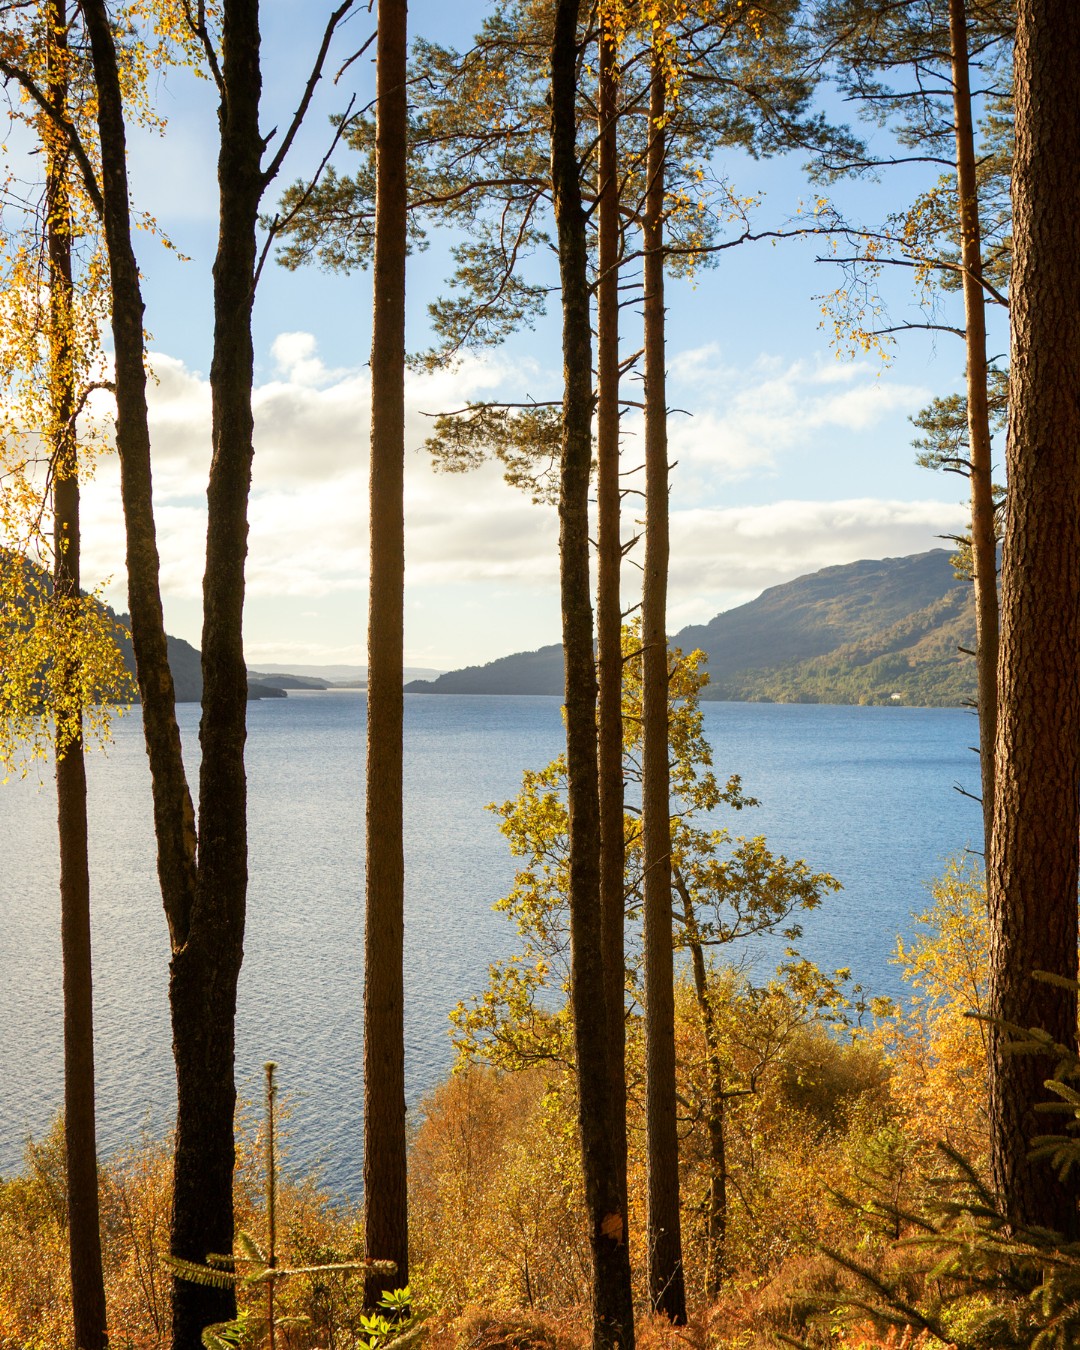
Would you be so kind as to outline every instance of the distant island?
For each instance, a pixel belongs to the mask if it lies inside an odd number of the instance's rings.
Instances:
[[[673,643],[687,652],[700,647],[707,655],[710,681],[701,697],[712,700],[925,706],[960,706],[975,697],[975,666],[963,649],[974,650],[975,628],[972,584],[956,576],[948,549],[938,549],[915,555],[829,567],[766,590],[755,600],[717,615],[706,624],[689,626],[672,636]],[[406,692],[432,694],[562,694],[562,648],[557,644],[404,685]]]
[[[286,698],[290,691],[322,691],[338,689],[367,689],[367,670],[364,666],[342,665],[312,666],[301,664],[288,668],[275,663],[247,669],[249,701]],[[201,702],[203,686],[200,651],[186,640],[168,635],[168,658],[178,703]],[[135,677],[134,652],[129,634],[130,620],[128,614],[116,614],[110,610],[125,632],[117,640],[123,660],[134,681]],[[408,680],[421,676],[438,676],[439,672],[428,668],[406,667],[402,675]]]

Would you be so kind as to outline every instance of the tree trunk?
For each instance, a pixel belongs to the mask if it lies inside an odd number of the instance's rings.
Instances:
[[[727,1096],[713,1006],[710,999],[706,965],[692,900],[680,877],[677,883],[682,904],[687,946],[691,954],[696,1000],[698,1004],[706,1050],[707,1082],[706,1123],[709,1142],[709,1188],[706,1203],[706,1259],[704,1275],[704,1295],[709,1300],[718,1298],[726,1274],[727,1192],[726,1150],[724,1128]]]
[[[101,147],[103,215],[110,268],[117,413],[116,439],[120,462],[132,637],[152,786],[159,881],[174,954],[186,944],[196,891],[196,840],[193,809],[183,764],[159,587],[159,560],[153,511],[141,288],[131,240],[123,103],[110,22],[102,0],[80,0],[91,44],[98,103],[98,118]],[[205,1291],[206,1321],[224,1320],[236,1314],[232,1291]],[[176,1253],[201,1262],[210,1251],[222,1251],[220,1242],[211,1247],[190,1244]],[[201,1025],[218,1010],[199,1007]],[[198,1330],[194,1338],[176,1344],[198,1346]],[[227,1191],[231,1211],[231,1171]]]
[[[685,1283],[682,1265],[675,1071],[668,714],[668,669],[666,603],[669,550],[663,227],[665,162],[665,79],[659,55],[654,48],[649,111],[650,126],[644,232],[645,420],[646,502],[645,553],[642,607],[643,678],[642,812],[643,816],[646,1123],[648,1170],[648,1253],[650,1298],[653,1308],[680,1326],[686,1323]]]
[[[971,534],[976,616],[976,650],[982,807],[984,822],[984,860],[989,858],[993,827],[994,779],[994,750],[997,728],[997,671],[999,636],[995,518],[992,482],[991,441],[987,391],[987,343],[982,271],[981,235],[968,57],[968,38],[965,0],[949,0],[959,215],[963,277],[967,363],[967,406],[970,456]]]
[[[184,943],[172,953],[170,991],[178,1102],[174,1155],[172,1252],[189,1260],[204,1261],[208,1252],[231,1253],[234,1235],[232,1189],[234,1161],[236,987],[243,956],[247,877],[245,741],[247,694],[242,628],[253,439],[253,347],[251,334],[258,208],[264,185],[261,164],[263,145],[258,119],[261,90],[259,0],[225,0],[222,16],[222,99],[219,114],[219,236],[214,268],[214,339],[210,375],[212,407],[212,457],[208,485],[207,553],[203,587],[201,763],[199,791],[199,863],[195,905]],[[173,1297],[173,1339],[175,1350],[197,1350],[206,1324],[232,1315],[233,1294],[176,1279]]]
[[[86,779],[81,727],[56,749],[64,1022],[64,1112],[71,1291],[76,1350],[106,1350],[107,1324],[100,1235],[95,1108],[90,894]],[[80,593],[80,497],[75,426],[73,276],[67,152],[57,144],[56,128],[47,127],[46,233],[49,264],[50,401],[54,528],[54,600],[61,604],[77,605]],[[47,12],[48,93],[60,115],[66,115],[68,81],[67,0],[50,0]],[[77,676],[73,661],[61,654],[59,675],[70,684]]]
[[[117,420],[133,640],[153,788],[159,876],[172,949],[170,988],[178,1094],[172,1234],[172,1253],[196,1263],[233,1248],[234,1030],[237,982],[242,956],[247,882],[245,744],[247,691],[242,632],[248,501],[253,447],[251,314],[254,296],[258,205],[285,149],[264,172],[258,115],[261,86],[258,0],[226,0],[222,8],[218,171],[220,202],[219,240],[214,269],[214,349],[211,368],[213,451],[209,482],[202,663],[203,681],[198,857],[194,817],[181,754],[158,583],[159,568],[152,503],[141,294],[131,241],[122,96],[112,31],[103,0],[80,0],[93,53],[102,161],[102,201],[110,268],[116,372]],[[176,1350],[198,1350],[205,1325],[235,1316],[235,1294],[176,1280],[173,1293],[173,1344]],[[319,75],[333,29],[350,6],[343,4],[332,16],[296,119],[282,143],[287,149]]]
[[[596,730],[596,682],[590,597],[588,496],[591,456],[592,360],[585,215],[582,210],[576,141],[577,49],[578,0],[557,0],[551,56],[551,145],[552,177],[562,293],[564,392],[560,495],[560,569],[566,703],[570,873],[571,989],[574,1023],[583,1172],[593,1268],[593,1347],[598,1350],[619,1346],[632,1350],[634,1335],[626,1214],[616,1157],[615,1132],[616,1103],[612,1100],[605,967],[601,936],[599,803]]]
[[[598,252],[597,315],[598,349],[597,452],[598,546],[597,629],[599,690],[598,709],[598,747],[601,860],[601,925],[609,1022],[608,1048],[612,1098],[615,1104],[614,1139],[621,1192],[625,1201],[627,1157],[625,1063],[625,869],[622,686],[621,536],[620,532],[619,285],[620,246],[615,41],[600,8],[598,120]]]
[[[1080,33],[1073,0],[1019,0],[1015,61],[1016,147],[1013,180],[1014,257],[1007,459],[1009,503],[1003,558],[999,720],[993,843],[988,881],[991,921],[990,1007],[993,1017],[1024,1027],[1042,1027],[1066,1047],[1076,1048],[1077,997],[1072,990],[1031,980],[1033,969],[1077,979],[1078,783],[1080,779],[1080,465],[1080,213],[1080,106],[1074,94],[1080,75]],[[992,1025],[990,1068],[992,1170],[1005,1210],[1014,1223],[1043,1225],[1076,1236],[1076,1175],[1060,1183],[1050,1165],[1028,1163],[1031,1137],[1048,1128],[1032,1107],[1051,1096],[1042,1085],[1054,1066],[1048,1057],[1006,1054],[1007,1033]]]
[[[404,1078],[404,1005],[403,982],[404,874],[402,834],[403,730],[404,517],[403,510],[406,235],[406,103],[407,7],[405,0],[379,0],[377,64],[377,167],[372,354],[372,408],[370,466],[370,589],[368,639],[365,988],[364,1067],[365,1073],[364,1136],[365,1253],[369,1258],[395,1261],[398,1273],[391,1277],[368,1276],[364,1299],[372,1307],[386,1288],[404,1287],[408,1280],[407,1174]]]
[[[196,840],[193,808],[183,765],[159,586],[160,567],[153,510],[141,287],[131,236],[123,104],[111,27],[103,0],[79,0],[91,45],[98,105],[103,219],[109,263],[115,374],[116,420],[115,435],[120,464],[131,628],[146,745],[151,772],[158,875],[173,948],[182,942],[194,897]]]

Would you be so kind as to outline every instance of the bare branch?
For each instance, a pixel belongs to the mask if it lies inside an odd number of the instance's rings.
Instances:
[[[308,203],[342,137],[355,102],[355,95],[350,100],[345,113],[337,125],[335,133],[327,150],[311,179],[288,212],[283,216],[275,215],[269,224],[267,236],[263,244],[254,273],[252,288],[253,292],[257,289],[269,251],[275,238],[290,225]]]
[[[276,177],[293,143],[310,105],[316,86],[320,79],[333,36],[340,22],[353,7],[355,0],[345,0],[332,12],[325,27],[319,51],[297,108],[276,154],[262,176],[263,190]]]

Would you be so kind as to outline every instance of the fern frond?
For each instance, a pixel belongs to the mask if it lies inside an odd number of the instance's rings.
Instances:
[[[419,1343],[427,1333],[427,1322],[423,1321],[384,1344],[383,1350],[404,1350]]]
[[[267,1257],[255,1239],[247,1231],[239,1230],[236,1236],[236,1244],[239,1249],[241,1257],[260,1266],[267,1266]]]
[[[296,1267],[279,1266],[272,1269],[268,1268],[255,1272],[245,1278],[245,1283],[257,1283],[264,1282],[272,1276],[276,1281],[300,1274],[318,1274],[340,1272],[356,1272],[367,1269],[366,1263],[362,1261],[351,1262],[324,1264]]]
[[[211,1325],[204,1328],[201,1338],[205,1350],[237,1350],[238,1338],[235,1323],[226,1322]]]
[[[170,1254],[166,1254],[161,1258],[177,1277],[201,1286],[225,1289],[234,1288],[237,1282],[237,1274],[233,1271],[188,1261]]]

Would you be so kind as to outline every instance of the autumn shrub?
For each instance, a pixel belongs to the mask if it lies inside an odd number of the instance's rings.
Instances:
[[[469,1305],[456,1317],[444,1319],[428,1338],[427,1350],[585,1350],[591,1339],[586,1324],[564,1317],[558,1318],[534,1311],[500,1315],[486,1309]]]
[[[63,1127],[59,1119],[44,1139],[28,1146],[23,1175],[0,1182],[0,1350],[69,1350],[72,1340],[65,1196],[66,1176]],[[169,1247],[172,1168],[169,1142],[146,1140],[110,1158],[100,1169],[99,1194],[110,1343],[120,1350],[157,1350],[170,1342],[171,1274],[163,1259]],[[352,1350],[361,1328],[363,1280],[347,1272],[326,1272],[294,1277],[280,1286],[278,1314],[301,1319],[278,1340],[286,1350]],[[277,1210],[280,1251],[287,1263],[313,1265],[355,1258],[363,1249],[357,1213],[336,1207],[313,1181],[284,1178],[279,1185]],[[265,1229],[261,1132],[241,1123],[235,1193],[237,1227],[262,1239]],[[240,1307],[261,1313],[261,1292],[240,1290]]]
[[[456,1073],[430,1095],[423,1105],[423,1122],[413,1142],[410,1161],[410,1228],[414,1281],[432,1303],[449,1313],[459,1313],[472,1303],[495,1309],[528,1308],[542,1311],[573,1308],[586,1298],[589,1278],[589,1252],[583,1212],[572,1092],[566,1074],[542,1068],[512,1074],[472,1065]]]
[[[411,1228],[414,1279],[430,1303],[454,1314],[474,1304],[501,1311],[526,1308],[573,1316],[587,1301],[589,1264],[580,1187],[573,1079],[566,1069],[554,1063],[510,1072],[467,1062],[426,1100],[410,1154]],[[782,981],[756,990],[737,972],[713,971],[716,1025],[723,1025],[724,1163],[727,1192],[725,1278],[768,1280],[792,1255],[809,1253],[815,1241],[844,1242],[854,1229],[853,1212],[834,1197],[854,1184],[856,1155],[846,1144],[895,1115],[889,1067],[878,1044],[829,1033],[811,1002],[799,999]],[[704,1217],[715,1165],[707,1123],[706,1049],[699,1006],[690,980],[682,979],[676,997],[684,1254],[689,1292],[696,1311],[706,1302],[704,1273],[710,1236]],[[646,1179],[640,1024],[632,1017],[628,1026],[628,1176],[631,1255],[638,1305],[646,1305],[644,1248]]]
[[[48,1350],[69,1343],[71,1319],[66,1222],[64,1137],[61,1123],[57,1122],[42,1141],[27,1146],[25,1175],[0,1182],[0,1350]]]
[[[169,1250],[172,1169],[170,1148],[164,1143],[146,1139],[110,1160],[101,1173],[100,1208],[110,1330],[113,1344],[150,1347],[165,1343],[170,1330],[171,1274],[161,1258]]]
[[[856,1113],[874,1111],[884,1115],[894,1109],[893,1070],[880,1047],[863,1039],[839,1038],[824,1027],[814,1024],[798,1028],[793,1034],[770,1094],[777,1112],[794,1111],[812,1128],[822,1132],[847,1129]]]
[[[943,1140],[974,1163],[984,1163],[988,1148],[987,1045],[987,974],[989,966],[989,930],[983,869],[973,858],[954,858],[931,887],[931,906],[915,918],[916,932],[910,943],[898,939],[896,961],[912,991],[909,1000],[880,1022],[878,1039],[893,1068],[896,1097],[912,1133],[929,1142]]]

